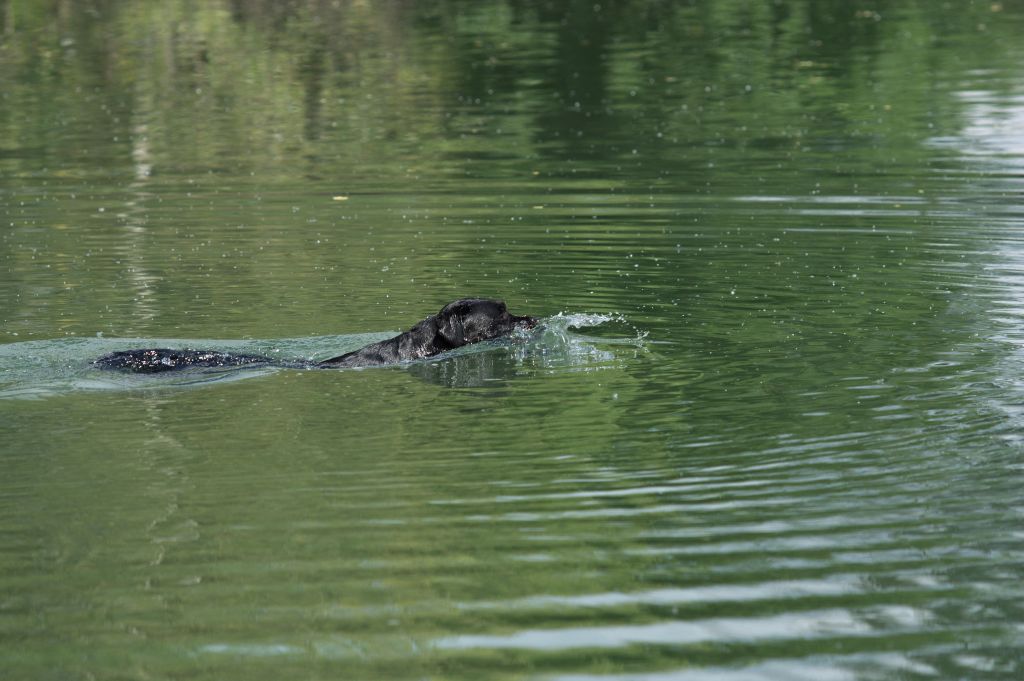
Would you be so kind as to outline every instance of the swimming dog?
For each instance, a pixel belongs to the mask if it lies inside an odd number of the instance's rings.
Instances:
[[[537,325],[537,318],[509,314],[505,302],[485,299],[461,299],[448,304],[437,313],[421,321],[404,333],[345,354],[318,362],[284,362],[258,355],[225,353],[207,350],[154,348],[113,352],[94,361],[98,368],[138,373],[155,373],[195,367],[277,366],[296,368],[352,368],[384,365],[427,358],[470,344],[507,336],[517,329],[530,329]]]

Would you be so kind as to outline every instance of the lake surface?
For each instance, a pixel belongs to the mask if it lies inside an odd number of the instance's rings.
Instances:
[[[3,679],[526,679],[603,681],[1017,679],[1024,677],[1024,35],[1021,2],[802,1],[584,2],[71,2],[8,0],[0,5],[0,669]],[[502,297],[514,313],[543,317],[543,328],[523,338],[469,348],[427,363],[356,371],[232,370],[157,377],[101,373],[90,362],[110,350],[168,344],[254,351],[289,359],[328,357],[407,328],[453,299],[469,296]]]

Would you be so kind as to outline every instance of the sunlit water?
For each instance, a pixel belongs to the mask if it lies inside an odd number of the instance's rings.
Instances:
[[[1024,675],[1024,428],[1024,83],[1023,18],[1018,3],[755,3],[722,1],[671,4],[337,3],[6,3],[0,40],[0,667],[2,679],[544,679],[605,681],[1019,679]],[[512,312],[544,318],[539,330],[421,362],[362,370],[235,369],[142,376],[96,370],[91,361],[110,350],[161,345],[255,352],[285,360],[326,358],[387,337],[465,295],[505,298]]]

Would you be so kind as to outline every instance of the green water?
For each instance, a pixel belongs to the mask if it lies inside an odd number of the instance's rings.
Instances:
[[[1024,44],[1021,2],[826,1],[552,2],[155,2],[2,0],[0,14],[0,674],[2,679],[521,679],[608,681],[1018,679],[1024,676]],[[514,313],[543,317],[542,331],[418,365],[354,371],[244,370],[163,377],[110,375],[89,363],[110,349],[172,343],[322,359],[401,330],[460,296],[502,297]]]

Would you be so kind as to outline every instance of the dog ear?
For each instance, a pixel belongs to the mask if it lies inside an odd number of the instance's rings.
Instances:
[[[438,328],[439,335],[452,347],[460,347],[465,344],[465,331],[463,323],[462,315],[450,312],[439,319]]]

